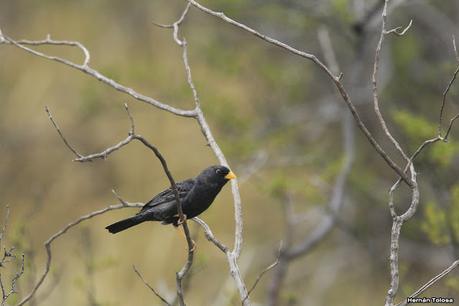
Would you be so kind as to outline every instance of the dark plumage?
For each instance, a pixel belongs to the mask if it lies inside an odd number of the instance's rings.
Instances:
[[[197,216],[209,208],[217,195],[225,184],[231,179],[237,177],[229,169],[223,166],[211,166],[202,171],[197,177],[185,180],[176,184],[182,204],[183,213],[188,218],[192,218]],[[164,224],[169,224],[178,225],[178,215],[174,192],[170,187],[157,195],[142,207],[142,209],[134,216],[117,222],[106,227],[110,233],[117,233],[136,225],[146,221],[160,221]]]

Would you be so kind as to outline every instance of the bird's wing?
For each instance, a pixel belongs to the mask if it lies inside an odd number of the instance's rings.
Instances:
[[[160,205],[168,204],[175,201],[175,196],[174,192],[170,187],[157,195],[144,205],[139,212],[139,214],[153,207]],[[182,200],[188,195],[189,191],[193,188],[195,183],[194,179],[189,179],[184,181],[183,181],[176,184],[179,195],[180,200]]]

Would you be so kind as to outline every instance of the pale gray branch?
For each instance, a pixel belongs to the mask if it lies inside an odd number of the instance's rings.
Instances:
[[[450,266],[434,277],[409,296],[410,298],[414,298],[418,296],[424,292],[436,283],[446,276],[455,269],[459,264],[459,260],[455,260]],[[398,304],[396,305],[399,306],[405,306],[408,304],[406,298],[405,301]]]
[[[410,160],[398,142],[393,136],[390,131],[380,110],[379,105],[378,85],[377,80],[378,70],[379,72],[380,55],[385,36],[390,33],[397,33],[397,28],[390,31],[386,31],[387,15],[387,8],[389,0],[385,0],[383,9],[382,18],[382,22],[380,35],[377,47],[375,53],[375,57],[374,61],[372,78],[373,92],[373,99],[374,109],[380,123],[382,127],[384,132],[389,139],[405,160],[406,161]],[[411,25],[411,21],[409,25],[404,31],[405,33]]]
[[[132,97],[137,100],[179,116],[188,117],[196,117],[196,112],[193,110],[185,110],[176,108],[147,96],[141,94],[133,89],[120,84],[114,80],[109,78],[98,71],[89,66],[89,52],[80,42],[58,41],[52,40],[49,36],[43,40],[38,40],[34,41],[30,40],[19,40],[17,41],[3,34],[0,38],[0,44],[10,44],[33,55],[53,61],[63,64],[80,71],[95,78],[109,86]],[[57,56],[51,56],[28,47],[27,45],[37,46],[44,45],[68,45],[73,42],[77,46],[81,46],[82,50],[86,50],[88,56],[81,65]]]
[[[410,188],[412,185],[409,179],[403,171],[391,158],[378,143],[372,134],[368,129],[358,113],[346,89],[341,81],[342,77],[342,74],[335,76],[331,70],[313,54],[302,51],[261,33],[246,25],[236,21],[228,17],[223,13],[214,11],[206,7],[194,0],[186,0],[198,9],[205,13],[218,18],[227,23],[254,35],[259,38],[269,43],[284,49],[296,55],[312,61],[322,69],[326,73],[333,83],[352,114],[359,128],[364,134],[372,146],[385,161],[403,180]]]

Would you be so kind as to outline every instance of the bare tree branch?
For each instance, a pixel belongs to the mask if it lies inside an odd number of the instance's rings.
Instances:
[[[139,278],[144,284],[147,287],[165,304],[169,306],[172,306],[172,304],[171,304],[164,298],[150,285],[146,282],[141,274],[133,264],[133,269]]]
[[[444,109],[445,108],[447,96],[449,92],[451,87],[454,83],[456,79],[459,72],[459,65],[458,65],[453,74],[448,84],[443,93],[442,103],[441,105],[439,118],[438,131],[438,135],[441,136],[442,130],[442,125]],[[446,134],[446,135],[449,134],[449,128]],[[455,120],[454,118],[453,122]]]
[[[222,252],[226,254],[226,253],[230,252],[230,249],[216,238],[208,225],[201,219],[195,216],[192,220],[198,224],[203,228],[206,238],[222,251]]]
[[[89,53],[85,47],[80,42],[52,40],[48,34],[47,39],[34,41],[30,40],[19,40],[17,41],[3,34],[4,35],[0,35],[0,44],[11,44],[33,55],[53,61],[63,64],[89,75],[111,87],[132,97],[137,100],[179,116],[188,117],[196,117],[196,111],[192,110],[184,110],[176,108],[147,96],[140,94],[133,89],[122,85],[111,79],[89,66]],[[48,55],[28,47],[28,45],[34,46],[47,45],[61,45],[80,46],[88,55],[83,64],[78,64],[66,59],[60,57]]]
[[[186,0],[198,9],[205,13],[218,18],[238,28],[250,33],[263,40],[269,43],[284,49],[296,55],[312,61],[322,69],[326,73],[333,83],[352,114],[359,128],[367,138],[370,143],[378,153],[386,162],[403,180],[408,186],[413,187],[409,179],[403,171],[390,157],[379,144],[363,122],[354,105],[346,89],[341,81],[343,75],[341,74],[337,76],[323,63],[314,55],[297,49],[257,31],[244,24],[238,22],[228,17],[223,13],[214,11],[202,5],[194,0]]]
[[[53,125],[66,146],[67,146],[69,150],[73,152],[77,157],[78,158],[82,158],[82,155],[75,150],[69,143],[66,139],[61,131],[61,130],[57,123],[55,122],[53,117],[47,106],[45,106],[45,110],[47,114],[49,119]]]
[[[459,260],[455,260],[450,266],[434,277],[409,296],[409,298],[414,298],[418,296],[424,292],[451,272],[459,265]],[[405,306],[408,304],[407,301],[408,297],[404,302],[397,304],[397,306]]]
[[[180,39],[178,36],[179,26],[184,19],[189,9],[190,2],[188,2],[185,10],[179,20],[178,20],[172,24],[174,41],[182,48],[182,58],[185,70],[187,82],[194,98],[195,106],[196,118],[203,134],[214,153],[222,165],[228,166],[228,163],[223,153],[214,138],[202,111],[198,94],[192,78],[191,70],[188,59],[187,44],[185,38]],[[243,230],[242,207],[239,189],[237,180],[233,179],[231,182],[235,214],[235,230],[234,247],[232,251],[226,251],[227,258],[231,273],[239,292],[240,297],[244,306],[250,305],[250,301],[247,297],[247,289],[243,279],[238,265],[237,260],[241,252],[243,240]],[[214,244],[222,250],[223,250],[222,245]],[[177,278],[177,284],[179,284],[179,278]],[[206,237],[209,239],[209,237],[206,233]],[[184,266],[184,271],[186,270]]]
[[[85,215],[81,216],[74,221],[68,224],[53,235],[45,241],[44,245],[47,255],[46,264],[43,272],[34,286],[31,290],[16,306],[20,306],[26,304],[34,295],[41,286],[46,278],[50,270],[52,262],[53,255],[52,254],[52,245],[55,240],[64,235],[67,231],[83,222],[92,218],[110,211],[125,208],[126,206],[131,207],[135,207],[139,208],[143,206],[143,203],[129,203],[129,205],[121,204],[111,205],[99,210],[94,211]]]
[[[285,245],[280,251],[278,265],[268,291],[268,305],[272,306],[279,305],[279,297],[282,285],[287,274],[288,267],[292,261],[307,254],[325,238],[329,234],[336,224],[336,219],[344,201],[344,193],[345,185],[353,164],[355,153],[355,146],[354,131],[352,119],[349,113],[342,113],[341,124],[342,122],[344,159],[339,173],[334,183],[331,197],[324,215],[317,225],[297,244],[293,245],[293,229],[295,221],[295,215],[291,203],[291,198],[287,195],[283,202],[285,225],[284,237]],[[326,29],[322,28],[318,33],[321,46],[326,56],[328,64],[333,71],[339,71],[339,66]]]
[[[45,109],[53,125],[57,130],[61,138],[69,149],[78,157],[75,161],[84,162],[91,161],[98,158],[107,158],[107,156],[128,144],[133,140],[137,140],[152,151],[159,160],[165,173],[168,178],[175,196],[179,220],[183,228],[188,246],[188,255],[187,260],[184,266],[177,274],[177,292],[181,306],[185,306],[181,284],[181,280],[192,265],[194,249],[194,242],[192,241],[185,214],[183,214],[182,205],[178,193],[177,187],[172,175],[164,158],[157,148],[151,144],[142,136],[135,134],[135,124],[127,104],[124,105],[131,123],[131,128],[126,139],[111,147],[99,153],[92,154],[85,156],[80,155],[70,144],[66,139],[53,118],[48,108]],[[139,207],[144,205],[133,205],[121,199],[121,197],[114,192],[115,196],[120,200],[121,204],[107,207],[98,211],[93,212],[81,217],[68,225],[52,236],[45,242],[45,248],[47,252],[47,261],[45,270],[29,294],[18,305],[22,305],[28,301],[35,293],[41,285],[49,272],[52,258],[51,245],[54,240],[66,233],[66,231],[72,227],[77,225],[83,221],[112,210],[127,207]]]
[[[66,43],[68,41],[60,41],[52,40],[49,36],[44,40],[39,40],[35,41],[25,40],[16,41],[3,34],[0,34],[0,44],[9,44],[21,49],[33,55],[63,64],[83,72],[97,79],[119,91],[123,92],[138,100],[146,103],[179,116],[187,117],[191,117],[196,119],[209,145],[221,164],[228,166],[228,163],[223,153],[214,138],[202,111],[199,106],[199,101],[191,79],[191,72],[188,63],[185,44],[178,37],[178,28],[185,18],[188,11],[188,4],[179,20],[175,22],[172,26],[174,30],[174,39],[180,46],[184,47],[184,62],[187,74],[187,80],[192,90],[196,106],[195,110],[186,110],[178,109],[141,94],[130,88],[122,85],[98,72],[89,66],[89,60],[85,60],[81,65],[60,57],[51,56],[27,47],[27,45],[37,46],[42,45],[62,45],[81,46],[85,54],[89,54],[84,46],[80,43],[76,42]],[[234,202],[236,223],[235,230],[235,239],[233,252],[226,252],[231,273],[234,277],[242,299],[246,295],[247,290],[243,281],[237,265],[237,259],[240,255],[242,244],[242,234],[243,230],[241,200],[237,181],[233,179],[231,183]],[[134,139],[142,141],[140,137],[134,137],[130,134],[126,139],[111,147],[102,152],[81,157],[74,159],[81,162],[98,158],[103,159],[108,155],[124,146]],[[245,304],[249,305],[248,299]]]
[[[406,161],[410,160],[396,139],[392,135],[389,130],[380,110],[379,105],[378,87],[377,78],[378,73],[379,69],[380,55],[385,36],[390,33],[397,33],[401,34],[402,32],[396,32],[400,29],[398,28],[389,31],[388,32],[386,28],[387,18],[387,7],[389,0],[385,0],[382,15],[382,22],[380,36],[377,47],[375,53],[374,65],[373,70],[372,78],[373,92],[373,99],[374,109],[380,123],[386,135],[396,148],[405,160]],[[405,32],[411,27],[412,21],[408,26],[403,32]]]
[[[275,261],[264,269],[263,271],[259,273],[254,283],[250,288],[248,291],[247,297],[243,300],[247,299],[254,290],[258,284],[259,282],[265,274],[274,268],[278,265],[281,252],[282,248],[283,249],[282,240],[280,246],[278,256],[277,256]]]
[[[8,266],[15,265],[17,266],[17,270],[12,277],[10,281],[9,290],[5,286],[3,276],[0,271],[0,291],[2,296],[0,305],[3,306],[7,305],[8,300],[13,294],[17,294],[17,283],[19,279],[20,279],[24,272],[24,267],[25,255],[21,253],[21,259],[17,259],[18,255],[16,254],[15,247],[5,247],[5,243],[7,231],[7,228],[10,216],[10,209],[8,205],[6,205],[6,210],[5,215],[2,226],[0,232],[0,248],[3,252],[2,258],[0,260],[0,268],[4,269]]]

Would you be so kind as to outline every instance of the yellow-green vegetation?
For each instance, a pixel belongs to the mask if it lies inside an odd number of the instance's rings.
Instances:
[[[74,69],[30,55],[12,46],[0,45],[0,208],[9,203],[12,213],[6,240],[26,256],[25,273],[9,302],[13,304],[28,292],[45,266],[44,240],[82,215],[118,202],[110,190],[115,189],[126,201],[145,202],[169,185],[158,160],[140,144],[133,143],[103,160],[77,164],[43,112],[47,104],[68,140],[83,154],[99,152],[125,138],[131,125],[122,104],[128,103],[136,124],[136,131],[160,149],[177,181],[197,175],[204,168],[217,162],[194,119],[177,117],[137,101]],[[244,177],[258,153],[263,152],[268,158],[240,185],[244,220],[244,244],[239,264],[249,287],[266,266],[274,261],[280,240],[285,240],[282,201],[290,194],[297,217],[293,243],[299,243],[329,211],[327,206],[344,159],[341,118],[347,110],[329,79],[312,63],[273,46],[192,8],[179,32],[187,39],[190,65],[203,110],[212,131],[237,176]],[[55,39],[78,40],[91,51],[91,66],[109,77],[141,93],[178,108],[193,109],[194,101],[185,77],[181,51],[172,38],[172,30],[157,28],[152,22],[171,23],[182,13],[185,1],[150,0],[128,1],[115,0],[47,1],[4,0],[0,2],[0,29],[12,38],[44,39],[48,33]],[[311,254],[291,264],[281,296],[281,305],[356,305],[382,304],[389,284],[388,258],[391,221],[387,204],[389,187],[398,179],[355,128],[355,162],[344,188],[343,207],[336,216],[337,226]],[[172,301],[175,291],[175,275],[186,259],[186,244],[180,230],[154,223],[145,223],[113,237],[103,228],[114,221],[133,215],[135,210],[126,208],[101,215],[71,230],[53,244],[53,262],[50,273],[37,295],[36,305],[160,305],[156,297],[142,284],[131,268],[134,264],[152,286]],[[427,138],[435,137],[442,93],[456,65],[452,52],[451,35],[457,28],[457,0],[429,2],[443,19],[452,21],[444,26],[415,10],[403,5],[390,13],[390,28],[414,19],[415,23],[404,37],[387,36],[382,55],[380,91],[381,108],[390,129],[410,155]],[[202,1],[209,6],[293,46],[325,58],[317,37],[318,27],[327,26],[345,84],[361,116],[380,143],[403,169],[403,162],[381,130],[372,110],[370,85],[375,43],[379,33],[378,12],[364,35],[355,31],[354,24],[370,10],[374,1],[360,1],[365,9],[358,14],[358,1],[337,0],[325,1],[226,1]],[[456,257],[459,238],[458,129],[453,127],[448,143],[438,142],[424,151],[415,162],[422,194],[417,216],[402,231],[401,250],[405,240],[424,249],[442,247],[442,258]],[[241,305],[227,267],[226,256],[206,240],[201,230],[191,222],[191,230],[198,244],[186,299],[189,305],[218,306]],[[201,216],[224,243],[231,247],[235,236],[230,186],[224,188],[210,209]],[[401,258],[402,287],[410,291],[419,287],[421,274],[425,280],[441,271],[437,260],[422,260],[413,246]],[[77,49],[56,46],[37,49],[80,62],[83,57]],[[273,271],[266,274],[250,297],[264,306]],[[448,96],[443,129],[457,111],[458,84],[454,84]],[[457,277],[437,284],[431,293],[445,292],[459,300]],[[407,208],[409,190],[404,185],[396,196],[397,212]]]

